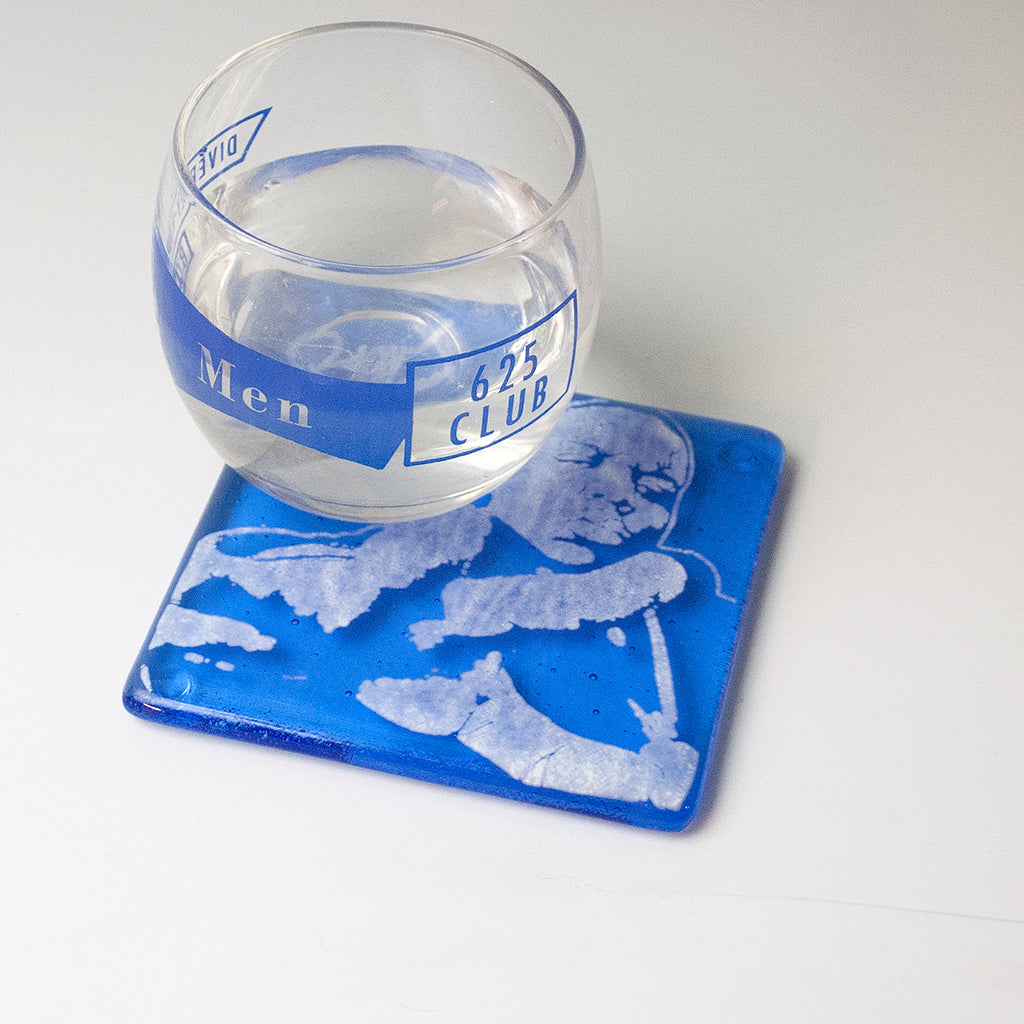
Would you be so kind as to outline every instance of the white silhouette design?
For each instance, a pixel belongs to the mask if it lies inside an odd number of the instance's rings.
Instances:
[[[422,679],[378,679],[362,683],[357,699],[383,717],[416,732],[437,735],[454,735],[460,742],[500,767],[513,778],[528,785],[582,795],[609,797],[634,802],[648,800],[660,809],[678,810],[691,786],[697,764],[697,752],[688,745],[658,734],[637,752],[582,737],[560,727],[525,702],[501,665],[501,653],[493,651],[457,679],[433,676]]]
[[[576,631],[585,622],[605,625],[610,644],[622,648],[627,638],[619,623],[639,613],[646,628],[659,707],[646,710],[630,695],[623,694],[647,741],[637,752],[570,732],[528,703],[517,689],[498,647],[453,678],[436,672],[420,678],[367,677],[357,688],[357,701],[383,718],[415,733],[452,737],[525,785],[632,802],[649,801],[657,808],[679,810],[690,789],[699,759],[695,749],[678,738],[678,708],[670,658],[657,609],[681,595],[688,576],[676,553],[699,554],[666,546],[677,519],[680,499],[693,476],[693,451],[687,436],[651,413],[597,400],[577,401],[528,466],[494,492],[486,507],[470,506],[437,518],[380,527],[352,527],[350,532],[301,533],[283,528],[243,528],[212,533],[198,541],[155,631],[151,647],[172,644],[186,648],[217,641],[265,652],[276,643],[249,624],[190,611],[180,605],[185,594],[211,579],[227,579],[258,599],[277,594],[300,616],[313,616],[326,633],[342,630],[377,603],[385,590],[402,591],[443,565],[463,568],[440,592],[441,617],[409,623],[407,640],[421,653],[441,646],[451,637],[496,638],[513,631]],[[497,521],[506,524],[561,570],[544,565],[527,574],[470,575]],[[658,547],[590,568],[598,545],[605,550],[647,530],[661,532]],[[271,537],[271,546],[244,555],[225,552],[224,541],[248,535]],[[717,569],[709,564],[722,598]]]

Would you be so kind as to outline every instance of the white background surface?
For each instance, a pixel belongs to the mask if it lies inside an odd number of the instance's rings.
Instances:
[[[1012,1022],[1024,1008],[1024,684],[1021,520],[1024,503],[1024,72],[1024,8],[1015,0],[973,3],[902,0],[723,2],[184,2],[122,6],[40,0],[7,12],[2,40],[2,402],[3,678],[0,759],[0,1019],[15,1022],[338,1021],[342,1022],[831,1021]],[[591,145],[603,208],[606,278],[602,319],[582,390],[767,427],[783,437],[790,454],[787,500],[706,819],[696,830],[667,836],[143,723],[121,710],[120,690],[220,468],[184,412],[161,359],[149,285],[150,221],[157,177],[176,112],[194,84],[237,49],[283,30],[365,17],[421,21],[476,34],[516,52],[556,80],[579,111]]]

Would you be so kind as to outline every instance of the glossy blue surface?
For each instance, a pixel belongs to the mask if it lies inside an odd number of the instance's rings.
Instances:
[[[225,469],[124,690],[126,708],[148,719],[306,752],[392,772],[658,829],[681,830],[698,810],[784,456],[778,438],[754,428],[580,395],[530,464],[477,504],[431,519],[379,527],[343,523],[292,510]]]

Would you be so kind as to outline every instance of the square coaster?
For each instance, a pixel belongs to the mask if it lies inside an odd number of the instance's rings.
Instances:
[[[434,518],[382,526],[338,522],[296,510],[261,492],[225,468],[124,689],[125,706],[140,717],[664,831],[682,829],[694,818],[704,789],[751,586],[784,461],[782,442],[762,429],[579,395],[541,448],[522,471],[474,504]]]

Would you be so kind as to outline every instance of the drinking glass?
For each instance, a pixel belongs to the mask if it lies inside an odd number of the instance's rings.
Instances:
[[[197,88],[179,116],[160,186],[155,225],[154,280],[161,339],[173,378],[195,422],[223,459],[249,482],[297,508],[339,519],[379,523],[447,512],[490,491],[525,463],[567,407],[593,334],[599,299],[599,225],[594,184],[579,120],[561,92],[534,68],[492,45],[449,31],[405,24],[353,23],[312,28],[271,39],[236,55]]]

